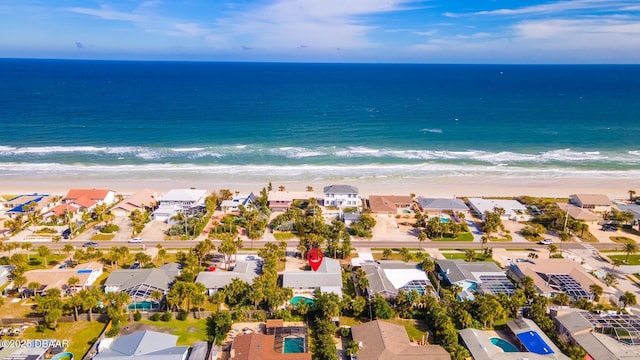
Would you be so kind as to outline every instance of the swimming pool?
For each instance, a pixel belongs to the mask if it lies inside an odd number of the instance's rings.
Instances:
[[[72,353],[70,352],[62,352],[52,357],[51,360],[73,360],[74,358]]]
[[[300,337],[287,337],[289,338],[284,338],[284,353],[303,353],[304,351],[304,338]]]
[[[306,297],[300,296],[294,296],[290,301],[291,304],[295,306],[302,302],[304,302],[311,306],[312,305],[314,304],[314,300],[310,299]]]
[[[142,302],[136,302],[129,304],[128,309],[129,310],[139,310],[148,311],[153,309],[157,309],[159,306],[159,304],[154,302],[144,301]]]
[[[505,352],[519,352],[518,348],[517,348],[512,344],[504,339],[492,337],[490,340],[492,344],[500,348]]]

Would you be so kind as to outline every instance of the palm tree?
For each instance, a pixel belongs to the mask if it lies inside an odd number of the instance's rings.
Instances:
[[[551,244],[548,246],[549,254],[549,258],[551,258],[554,253],[558,250],[557,246],[555,244]]]
[[[41,285],[40,283],[36,282],[29,282],[27,286],[27,287],[30,291],[33,297],[36,293],[36,291],[40,289]]]
[[[383,259],[389,259],[392,253],[392,249],[388,248],[384,248],[383,251]]]
[[[634,201],[635,199],[635,197],[636,191],[632,190],[628,190],[629,196],[629,201]]]
[[[637,244],[633,241],[629,241],[627,242],[626,242],[623,248],[623,250],[626,254],[625,261],[625,263],[628,263],[628,258],[631,253],[636,253],[638,250],[638,248]]]
[[[67,254],[67,257],[69,257],[69,256],[74,249],[74,246],[70,244],[65,244],[62,250],[63,251]]]
[[[473,261],[476,255],[475,251],[472,249],[467,249],[465,252],[465,257],[466,261],[470,262],[474,262]]]
[[[70,289],[74,287],[80,283],[80,282],[79,278],[73,276],[68,279],[67,284],[68,288]]]
[[[161,291],[157,290],[155,290],[151,292],[151,299],[159,304],[160,304],[160,302],[164,296],[164,295]]]
[[[420,231],[420,233],[418,234],[419,246],[420,250],[421,248],[421,243],[427,239],[427,236],[425,232],[424,231]]]
[[[593,301],[598,302],[600,297],[603,293],[603,289],[600,285],[593,283],[595,284],[591,284],[589,288],[593,296]]]
[[[625,308],[629,305],[633,306],[637,303],[635,294],[629,291],[627,291],[622,295],[621,295],[619,299],[623,304],[623,308]]]
[[[483,235],[481,238],[481,250],[484,250],[484,246],[488,241],[488,237]]]
[[[404,262],[407,262],[411,260],[412,259],[412,255],[409,250],[409,249],[404,247],[399,250],[399,253],[402,257]]]
[[[25,242],[20,245],[20,247],[25,250],[26,250],[27,258],[28,256],[28,261],[30,261],[30,251],[32,247],[33,246],[31,242]]]
[[[50,254],[50,249],[47,247],[43,245],[39,247],[38,248],[38,254],[43,258],[43,262],[45,266],[45,269],[48,265],[47,258]]]
[[[15,273],[13,279],[14,287],[19,291],[27,282],[27,280],[25,276],[23,275],[15,275]]]

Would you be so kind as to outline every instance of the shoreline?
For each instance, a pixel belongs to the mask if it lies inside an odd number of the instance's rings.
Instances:
[[[324,186],[336,184],[345,184],[358,187],[361,195],[407,195],[414,192],[417,196],[434,197],[512,197],[526,195],[544,197],[567,197],[572,194],[581,193],[605,194],[613,199],[624,199],[628,197],[628,190],[640,191],[640,179],[622,179],[612,178],[536,177],[462,176],[446,176],[427,178],[389,177],[367,178],[332,178],[308,180],[271,180],[274,190],[282,185],[289,191],[305,191],[307,186],[312,186],[316,194],[320,195]],[[22,179],[0,179],[0,194],[45,193],[59,195],[63,195],[71,188],[107,188],[123,195],[128,195],[142,189],[148,188],[162,193],[175,188],[198,188],[210,191],[224,189],[244,192],[251,191],[257,194],[262,188],[267,186],[269,182],[255,179],[237,179],[195,176],[191,179],[167,177],[163,178],[127,178],[121,174],[113,174],[108,177],[101,173],[102,177],[75,177],[67,175],[53,175],[45,177]]]

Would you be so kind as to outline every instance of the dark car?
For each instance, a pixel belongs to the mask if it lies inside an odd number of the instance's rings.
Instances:
[[[136,262],[132,264],[129,269],[139,269],[140,267],[140,263]]]
[[[86,242],[81,246],[84,247],[98,247],[99,244],[96,242]]]
[[[605,225],[603,226],[602,226],[601,230],[603,231],[614,232],[615,232],[619,229],[615,226],[611,225]]]
[[[67,240],[68,239],[71,237],[71,230],[68,228],[64,230],[61,235],[63,239]]]

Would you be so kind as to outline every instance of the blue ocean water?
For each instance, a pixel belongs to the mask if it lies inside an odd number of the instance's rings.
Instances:
[[[604,65],[585,66],[517,65],[432,65],[235,63],[84,61],[0,59],[0,170],[7,174],[36,174],[54,171],[71,172],[89,168],[94,172],[178,171],[217,174],[241,174],[265,178],[275,176],[304,178],[400,176],[423,177],[474,173],[539,174],[543,170],[547,176],[588,176],[595,173],[619,177],[638,177],[640,171],[640,66]]]

